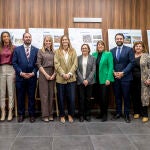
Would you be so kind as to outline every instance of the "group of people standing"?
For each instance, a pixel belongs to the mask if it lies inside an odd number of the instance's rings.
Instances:
[[[43,47],[39,50],[35,47],[31,45],[32,39],[31,34],[27,32],[23,34],[23,45],[16,47],[12,45],[11,38],[9,32],[5,31],[1,33],[0,54],[0,98],[1,116],[0,120],[4,122],[6,115],[6,103],[5,99],[6,95],[6,88],[7,86],[9,100],[8,107],[8,116],[7,120],[10,121],[13,119],[13,115],[12,111],[14,106],[15,88],[16,86],[16,91],[18,110],[18,122],[23,122],[25,117],[25,106],[26,92],[28,97],[28,112],[31,123],[35,121],[35,92],[37,81],[37,72],[39,69],[39,91],[41,102],[42,121],[46,122],[53,121],[53,103],[55,87],[56,85],[58,104],[59,108],[60,122],[65,124],[66,120],[66,116],[64,105],[66,99],[68,112],[67,114],[67,118],[70,123],[74,122],[75,104],[75,100],[78,96],[79,114],[79,121],[83,122],[84,120],[91,121],[91,99],[93,92],[100,107],[100,114],[96,117],[102,119],[102,121],[107,121],[109,100],[108,99],[110,85],[113,85],[116,105],[116,112],[113,118],[118,120],[122,115],[122,100],[124,100],[124,119],[128,124],[130,121],[130,109],[131,97],[133,101],[134,118],[136,119],[142,116],[142,122],[148,122],[148,109],[150,94],[150,58],[143,42],[141,41],[134,43],[133,49],[124,45],[124,35],[121,33],[116,34],[115,41],[117,46],[109,51],[106,48],[105,42],[101,40],[97,42],[96,50],[97,51],[90,55],[90,48],[88,44],[83,44],[81,47],[82,54],[77,57],[76,51],[72,46],[68,36],[67,35],[63,35],[60,40],[60,45],[58,49],[54,51],[53,46],[53,40],[51,36],[45,36],[43,42]],[[92,90],[94,86],[96,90]],[[76,90],[78,94],[76,97]]]

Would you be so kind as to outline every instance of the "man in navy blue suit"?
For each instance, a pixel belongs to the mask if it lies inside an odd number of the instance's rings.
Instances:
[[[16,73],[16,90],[18,106],[18,113],[19,117],[18,118],[18,122],[22,122],[24,121],[25,113],[25,96],[27,92],[28,100],[28,112],[30,117],[30,121],[31,123],[35,121],[35,107],[34,109],[35,103],[35,93],[37,77],[37,71],[38,69],[36,65],[37,55],[38,49],[31,45],[32,38],[30,33],[27,32],[23,34],[23,38],[24,44],[20,46],[15,48],[12,62]]]
[[[114,48],[109,51],[111,51],[113,55],[114,65],[114,75],[115,79],[114,86],[114,92],[116,104],[116,113],[114,117],[116,119],[120,118],[122,115],[122,100],[124,100],[124,118],[127,123],[128,123],[131,121],[129,116],[130,110],[130,86],[132,78],[132,69],[134,65],[135,60],[134,59],[134,54],[133,49],[127,46],[123,45],[124,41],[124,35],[121,33],[117,33],[115,36],[115,40],[117,47]]]

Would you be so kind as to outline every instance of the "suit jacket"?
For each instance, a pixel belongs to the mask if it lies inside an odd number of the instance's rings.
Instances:
[[[95,83],[94,79],[94,75],[96,70],[96,63],[95,65],[96,61],[96,60],[93,56],[89,55],[88,57],[86,71],[86,78],[84,79],[83,76],[83,70],[82,63],[83,55],[79,55],[81,56],[78,56],[78,62],[77,77],[77,83],[78,85],[83,83],[83,80],[88,80],[88,84],[93,84]]]
[[[68,60],[66,63],[64,55],[62,50],[58,49],[55,52],[54,59],[54,63],[56,74],[56,81],[57,83],[66,84],[69,82],[73,82],[76,81],[76,76],[77,62],[77,58],[76,51],[74,49],[70,50],[69,49],[68,56]],[[70,73],[68,72],[72,73],[72,75],[70,79],[66,80],[62,77],[63,74],[66,73],[64,74]]]
[[[99,84],[105,84],[106,82],[106,80],[108,80],[112,82],[114,81],[113,70],[113,58],[111,53],[109,52],[104,51],[102,54],[99,66],[99,80],[100,78]],[[98,54],[98,52],[96,52],[92,54],[97,60]]]
[[[133,76],[132,78],[132,68],[134,67],[135,61],[133,49],[127,46],[124,46],[123,44],[122,50],[121,52],[119,62],[116,57],[116,53],[117,47],[114,48],[110,50],[112,52],[114,63],[114,71],[117,72],[124,72],[124,76],[120,79],[123,81],[128,81],[132,80]]]
[[[20,76],[20,74],[21,72],[30,73],[34,72],[35,76],[32,78],[36,78],[37,76],[37,71],[38,69],[36,64],[37,58],[38,49],[36,47],[32,46],[31,47],[29,60],[27,59],[24,47],[23,45],[20,46],[15,48],[13,56],[12,63],[16,73],[16,81],[23,81],[23,77]]]

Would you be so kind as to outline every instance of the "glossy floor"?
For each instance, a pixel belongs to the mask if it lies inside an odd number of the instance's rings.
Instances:
[[[98,119],[93,116],[91,122],[84,121],[83,123],[80,123],[77,118],[73,123],[69,123],[67,120],[65,124],[60,123],[58,118],[55,118],[55,121],[47,123],[42,122],[40,117],[37,117],[35,123],[30,123],[27,117],[23,123],[18,123],[16,118],[11,122],[0,122],[0,150],[150,150],[150,122],[144,123],[141,122],[141,118],[136,120],[132,120],[131,123],[125,123],[122,118],[116,121],[111,120],[111,115],[110,115],[107,122],[102,122]]]

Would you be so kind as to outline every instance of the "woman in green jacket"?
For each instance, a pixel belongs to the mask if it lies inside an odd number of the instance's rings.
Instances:
[[[106,121],[107,121],[107,117],[108,103],[108,95],[110,83],[114,81],[113,70],[113,58],[111,52],[109,52],[106,50],[104,41],[101,40],[97,42],[97,45],[96,52],[92,54],[96,59],[96,72],[95,76],[96,82],[96,98],[100,105],[101,114],[97,117],[100,118],[101,118],[103,122]]]

